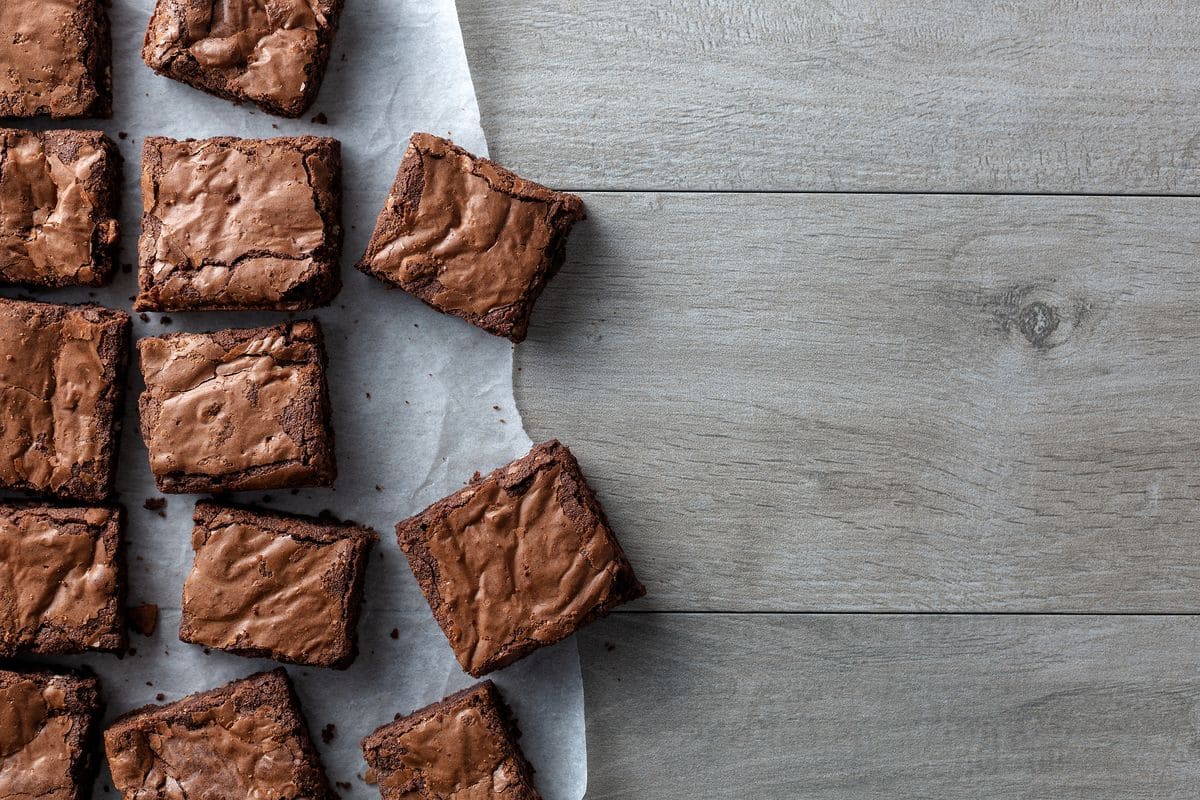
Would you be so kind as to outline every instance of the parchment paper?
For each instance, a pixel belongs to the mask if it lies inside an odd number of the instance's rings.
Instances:
[[[138,57],[153,0],[115,0],[112,10],[116,108],[112,121],[72,123],[77,127],[102,127],[117,141],[126,160],[121,261],[134,265],[140,212],[139,161],[145,135],[262,137],[308,133],[341,139],[344,159],[345,287],[332,306],[317,313],[325,329],[339,472],[336,489],[247,493],[237,499],[308,514],[323,510],[373,526],[382,535],[368,573],[358,659],[347,672],[289,667],[328,775],[343,799],[379,797],[365,782],[359,740],[375,727],[474,682],[460,670],[416,585],[394,538],[393,524],[463,485],[475,470],[489,470],[527,451],[530,445],[512,398],[512,345],[447,316],[354,270],[351,265],[361,255],[412,130],[448,135],[475,153],[487,153],[453,0],[348,0],[319,100],[302,121],[281,120],[250,107],[233,105],[152,73]],[[109,718],[163,695],[168,701],[274,665],[183,644],[177,637],[182,583],[191,563],[190,535],[193,495],[169,495],[164,517],[143,507],[144,499],[157,497],[137,427],[135,404],[142,385],[135,357],[131,366],[119,468],[118,492],[129,513],[130,603],[156,602],[163,612],[153,637],[131,636],[136,653],[122,658],[91,654],[63,661],[89,664],[102,678]],[[574,640],[548,648],[492,676],[514,708],[539,789],[548,800],[579,800],[587,784],[582,684]],[[184,330],[199,331],[273,323],[285,315],[246,312],[152,314],[134,321],[134,337]],[[136,274],[120,272],[111,289],[36,293],[39,298],[65,302],[90,299],[127,310],[136,289]],[[333,740],[323,743],[320,733],[330,722],[337,727]],[[99,781],[97,798],[111,782],[106,772]],[[328,117],[328,125],[309,121],[319,111]]]

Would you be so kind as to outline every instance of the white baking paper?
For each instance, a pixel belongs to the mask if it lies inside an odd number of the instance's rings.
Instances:
[[[486,471],[525,453],[530,446],[512,397],[512,346],[359,273],[350,266],[363,250],[412,130],[448,135],[473,152],[487,152],[453,0],[348,0],[320,98],[303,120],[288,121],[221,100],[152,73],[138,57],[153,0],[115,0],[113,7],[115,118],[100,124],[118,143],[126,159],[121,261],[133,265],[141,205],[138,172],[142,139],[147,135],[264,137],[306,133],[340,138],[344,156],[345,287],[332,306],[317,313],[325,329],[339,473],[336,489],[243,494],[239,500],[310,514],[325,509],[374,527],[382,535],[369,569],[359,657],[347,672],[289,667],[330,780],[343,799],[379,797],[365,782],[359,740],[377,726],[474,682],[461,672],[416,585],[394,538],[393,524],[462,486],[476,470]],[[275,665],[183,644],[176,638],[182,582],[191,563],[190,535],[193,496],[169,495],[164,517],[143,507],[144,499],[157,497],[138,430],[134,403],[142,385],[135,358],[131,368],[119,467],[118,493],[129,514],[130,603],[157,603],[163,612],[157,631],[150,639],[133,634],[134,655],[61,659],[90,665],[102,677],[109,717],[162,696],[169,701]],[[536,784],[548,800],[579,800],[586,789],[586,758],[582,684],[574,640],[541,651],[493,677],[513,707],[523,732],[522,747],[536,769]],[[199,331],[273,323],[286,315],[248,312],[152,314],[134,322],[135,337],[184,330]],[[96,291],[38,292],[41,300],[91,300],[128,310],[137,276],[120,272],[112,288]],[[332,722],[337,734],[326,744],[319,733]],[[106,773],[100,778],[98,799],[111,783]],[[328,124],[310,121],[321,112]]]

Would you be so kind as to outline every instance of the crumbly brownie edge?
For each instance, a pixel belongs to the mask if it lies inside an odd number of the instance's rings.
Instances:
[[[327,658],[305,662],[294,660],[285,654],[269,649],[249,647],[219,648],[244,657],[268,658],[285,663],[343,670],[349,667],[358,654],[357,630],[361,612],[367,562],[372,547],[379,537],[373,529],[350,522],[323,519],[235,504],[226,504],[201,499],[196,503],[193,519],[197,528],[209,530],[218,514],[229,513],[239,522],[266,528],[277,534],[322,545],[349,539],[352,543],[351,560],[347,567],[350,573],[350,583],[346,590],[345,619],[349,649],[329,653]],[[180,639],[189,643],[206,644],[195,640],[190,623],[190,616],[185,605],[182,611],[179,632]]]
[[[315,101],[323,81],[345,0],[317,0],[328,22],[326,26],[318,29],[313,61],[305,67],[305,91],[296,102],[286,106],[267,100],[254,100],[230,90],[226,81],[202,67],[190,53],[178,48],[168,63],[160,67],[153,64],[148,54],[151,49],[150,33],[154,30],[154,23],[160,8],[171,0],[158,0],[147,31],[142,51],[143,61],[157,73],[207,93],[238,104],[250,103],[273,115],[293,119],[301,117]]]
[[[159,136],[147,137],[143,144],[142,165],[143,209],[141,231],[138,243],[138,293],[134,302],[134,311],[306,311],[327,306],[341,290],[340,260],[344,235],[341,212],[343,166],[340,141],[334,138],[303,135],[292,137],[276,137],[265,139],[245,139],[225,136],[199,140],[179,140]],[[317,211],[322,220],[325,236],[321,245],[310,253],[316,273],[310,281],[293,289],[289,296],[276,303],[232,304],[200,299],[194,302],[163,302],[153,277],[153,267],[162,225],[159,219],[149,212],[148,200],[156,195],[162,173],[162,148],[181,143],[198,141],[228,147],[251,148],[266,146],[292,147],[303,154],[307,174]],[[330,185],[317,185],[312,179],[314,174],[309,161],[314,158],[325,162]]]
[[[617,606],[643,596],[646,589],[637,579],[593,492],[584,480],[577,462],[567,447],[555,439],[534,446],[528,454],[495,470],[472,484],[437,502],[418,514],[400,522],[396,527],[397,540],[437,622],[449,640],[452,621],[444,609],[440,592],[438,564],[425,543],[427,528],[467,502],[473,495],[473,486],[488,480],[500,480],[510,469],[517,468],[513,478],[500,483],[511,496],[519,496],[537,472],[557,464],[562,466],[562,476],[572,497],[585,508],[573,511],[565,504],[568,515],[576,519],[584,509],[598,518],[614,551],[614,562],[617,567],[615,579],[605,599],[580,619],[575,627],[552,639],[526,640],[509,643],[495,656],[473,670],[460,660],[460,664],[467,673],[478,678],[512,663],[540,648],[557,642],[605,615]]]
[[[295,483],[275,488],[322,487],[332,486],[336,478],[335,444],[328,390],[327,369],[327,354],[319,321],[311,319],[294,321],[260,328],[232,329],[203,333],[175,333],[153,338],[168,340],[201,336],[211,337],[221,348],[230,349],[239,344],[272,332],[282,333],[289,342],[298,340],[308,342],[318,356],[315,362],[318,366],[318,405],[306,419],[323,430],[323,437],[312,443],[314,450],[308,479],[302,483]],[[236,491],[246,488],[265,488],[252,481],[259,476],[270,473],[277,467],[269,465],[264,467],[255,467],[220,476],[173,474],[154,477],[157,488],[164,493],[204,494]],[[144,442],[151,439],[150,417],[157,421],[158,403],[148,386],[138,398],[140,429]]]

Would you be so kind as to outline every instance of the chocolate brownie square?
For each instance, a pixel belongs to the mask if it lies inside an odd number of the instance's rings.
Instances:
[[[38,287],[97,286],[107,284],[112,277],[118,238],[119,175],[121,159],[114,142],[98,131],[55,130],[41,133],[14,129],[0,129],[0,282]]]
[[[476,800],[541,800],[532,783],[532,770],[517,744],[519,733],[510,713],[493,683],[487,681],[454,694],[376,730],[361,742],[368,768],[367,781],[376,782],[383,800],[442,800],[446,798],[472,798]]]
[[[113,483],[125,365],[127,361],[130,319],[127,313],[91,304],[63,305],[0,299],[0,447],[0,488],[32,491],[85,502],[101,502],[109,496]]]
[[[535,300],[563,261],[567,236],[575,222],[586,217],[579,197],[552,190],[522,178],[488,160],[475,157],[450,141],[418,132],[412,136],[391,191],[380,214],[366,252],[357,268],[412,294],[434,308],[516,342],[524,340]]]
[[[184,584],[179,639],[251,657],[264,657],[295,664],[345,669],[356,656],[356,635],[368,554],[378,535],[368,528],[348,523],[201,501],[195,505],[192,544],[195,555],[194,566]]]
[[[325,369],[326,359],[320,325],[313,319],[260,328],[224,330],[211,333],[181,333],[142,339],[138,345],[146,388],[139,399],[141,428],[157,488],[166,493],[196,493],[332,485],[336,474]]]
[[[111,43],[106,0],[3,0],[0,4],[0,117],[110,117],[112,112]]]
[[[24,503],[0,503],[0,656],[9,657],[22,653],[51,654],[79,653],[87,649],[115,652],[124,651],[127,641],[124,610],[125,576],[121,509],[105,507],[71,507]]]
[[[298,702],[283,668],[256,674],[167,705],[149,705],[120,716],[104,733],[104,744],[115,788],[128,800],[214,800],[218,798],[256,798],[274,800],[325,800],[331,796],[318,756],[312,744]]]
[[[286,117],[300,117],[317,95],[324,74],[342,9],[344,0],[158,0],[146,34],[141,57],[156,72],[217,96],[238,102],[249,101],[270,113]]]
[[[7,800],[86,800],[90,797],[97,764],[93,751],[102,708],[97,679],[90,674],[0,670],[0,798]]]
[[[464,671],[478,677],[514,662],[538,648],[559,641],[619,605],[645,594],[570,450],[555,440],[535,446],[528,455],[494,471],[397,526],[397,537],[421,589]]]
[[[340,217],[341,169],[340,143],[336,139],[302,136],[261,140],[221,138],[179,141],[162,137],[149,137],[144,141],[142,165],[143,220],[139,248],[139,294],[135,302],[136,310],[230,310],[245,309],[304,310],[327,304],[340,288],[338,266],[342,237]]]

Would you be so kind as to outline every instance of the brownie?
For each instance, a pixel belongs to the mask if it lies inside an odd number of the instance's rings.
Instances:
[[[383,800],[442,800],[446,798],[470,798],[474,800],[541,800],[532,783],[532,768],[525,759],[516,741],[519,735],[510,713],[493,683],[487,681],[456,693],[376,730],[362,741],[363,754],[369,767],[366,780],[377,784]]]
[[[557,642],[619,605],[645,594],[569,448],[554,440],[535,446],[529,454],[487,475],[398,525],[396,535],[422,591],[464,671],[477,677],[512,663],[540,647]]]
[[[258,798],[276,800],[325,800],[330,794],[317,753],[312,745],[297,698],[283,669],[256,674],[166,705],[148,705],[121,716],[104,732],[104,745],[114,785],[128,800],[215,800],[219,798]]]
[[[112,278],[118,239],[119,177],[121,158],[115,144],[101,132],[68,130],[37,132],[0,128],[0,282],[39,287],[102,286]]]
[[[127,360],[130,319],[127,313],[91,304],[77,305],[48,304],[0,298],[0,397],[0,488],[32,491],[85,502],[101,502],[109,496],[113,483],[125,365]]]
[[[149,137],[144,141],[142,163],[142,194],[144,210],[139,248],[139,292],[135,310],[304,310],[327,304],[340,288],[338,267],[342,238],[340,215],[341,183],[340,142],[329,138],[301,136],[260,140],[221,138],[179,141],[162,137]]]
[[[260,328],[224,330],[211,333],[181,333],[142,339],[137,343],[146,387],[139,399],[141,427],[157,488],[165,493],[198,493],[311,486],[330,487],[336,477],[334,446],[325,373],[326,360],[321,327],[313,319]]]
[[[64,673],[35,670],[10,671],[0,669],[0,798],[7,800],[87,800],[91,795],[98,760],[93,755],[102,707],[97,678],[84,672]]]
[[[265,657],[294,664],[345,669],[356,657],[356,632],[368,555],[378,535],[368,528],[348,523],[201,501],[195,506],[192,542],[196,560],[183,588],[180,640],[252,657]]]
[[[573,225],[585,216],[582,200],[574,195],[553,190],[524,179],[490,161],[476,157],[447,140],[428,134],[413,134],[359,269],[406,291],[440,311],[461,318],[493,334],[518,342],[524,340],[533,304],[564,259],[566,239]]]
[[[316,98],[326,68],[344,0],[157,0],[142,49],[142,58],[154,71],[193,87],[236,102],[249,101],[273,115],[300,117]]]
[[[106,0],[3,0],[0,4],[0,117],[110,117],[112,112],[111,41]]]
[[[119,508],[55,506],[29,503],[0,503],[0,656],[9,657],[22,653],[67,654],[92,649],[113,652],[124,651],[127,641],[124,610],[125,576],[121,512]]]

